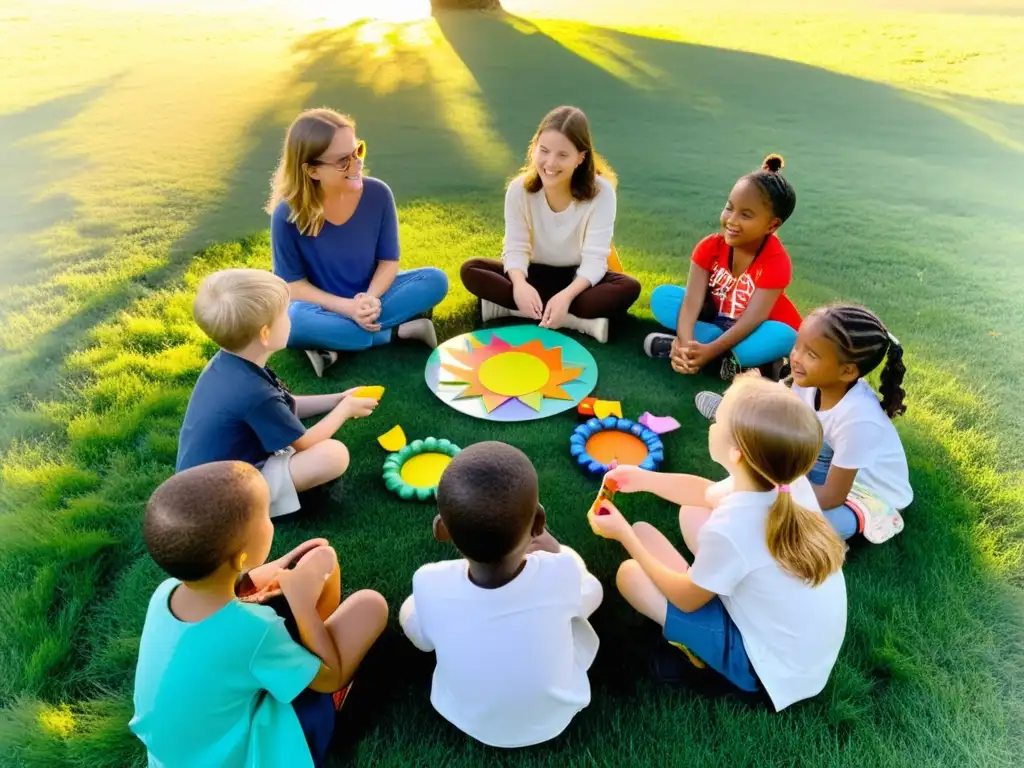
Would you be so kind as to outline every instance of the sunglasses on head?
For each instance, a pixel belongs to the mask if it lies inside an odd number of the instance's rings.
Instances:
[[[365,141],[361,140],[357,143],[355,150],[351,153],[342,157],[335,161],[327,161],[316,159],[308,161],[308,164],[314,166],[328,166],[333,167],[340,171],[346,171],[350,167],[352,159],[364,160],[367,152],[367,146]]]

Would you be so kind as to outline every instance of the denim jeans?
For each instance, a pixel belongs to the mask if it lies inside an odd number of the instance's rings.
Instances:
[[[796,341],[797,332],[787,324],[767,319],[748,336],[733,347],[732,351],[739,364],[745,368],[761,366],[789,355]],[[678,316],[685,296],[685,288],[672,285],[660,285],[653,290],[650,301],[652,312],[659,323],[676,333]],[[726,329],[714,324],[697,321],[694,330],[694,340],[704,344],[710,343],[722,335]]]
[[[844,504],[829,510],[824,510],[823,514],[842,539],[849,539],[858,532],[859,524],[858,518],[854,511]],[[808,474],[808,479],[812,485],[819,486],[824,485],[832,462],[833,450],[829,445],[823,443],[823,447],[813,468]]]
[[[390,287],[381,297],[381,313],[378,322],[382,329],[373,333],[362,328],[351,319],[325,309],[319,305],[303,301],[292,301],[288,307],[292,326],[287,347],[299,349],[358,350],[390,343],[393,328],[430,310],[444,298],[448,289],[448,278],[442,270],[430,267],[399,272]]]

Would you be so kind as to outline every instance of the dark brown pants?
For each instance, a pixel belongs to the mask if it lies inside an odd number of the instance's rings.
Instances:
[[[586,319],[614,317],[625,313],[641,294],[641,285],[635,278],[621,273],[608,271],[600,283],[583,291],[570,305],[569,312],[577,317]],[[479,258],[466,261],[461,268],[461,279],[468,291],[478,297],[512,310],[517,309],[514,298],[512,282],[505,273],[502,261]],[[536,289],[545,305],[557,293],[564,289],[575,279],[577,268],[530,264],[528,282]]]

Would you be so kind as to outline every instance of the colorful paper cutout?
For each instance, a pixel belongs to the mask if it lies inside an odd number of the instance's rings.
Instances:
[[[364,386],[355,390],[351,395],[355,397],[375,399],[379,401],[383,396],[385,391],[385,386]]]
[[[597,371],[592,355],[577,342],[557,332],[529,325],[518,326],[465,334],[445,342],[431,354],[425,373],[428,385],[437,396],[452,407],[469,415],[495,421],[520,421],[546,417],[573,407],[592,390],[596,383]]]
[[[612,416],[622,418],[622,409],[620,401],[596,400],[594,404],[594,414],[597,418],[602,419]]]
[[[402,466],[400,473],[401,478],[410,486],[421,488],[428,488],[437,486],[444,471],[453,458],[449,455],[433,452],[425,452],[414,456],[407,460]]]
[[[657,434],[665,434],[680,428],[680,424],[673,416],[655,416],[648,412],[644,412],[639,418],[637,422],[647,427]]]
[[[378,443],[386,450],[392,452],[398,451],[407,444],[407,439],[401,425],[397,425],[386,433],[377,438]]]
[[[597,401],[596,398],[588,397],[582,400],[577,408],[577,412],[582,416],[589,417],[594,417],[594,405]]]
[[[423,440],[415,440],[394,453],[389,454],[385,460],[382,474],[386,488],[404,500],[415,500],[426,501],[436,496],[437,486],[441,476],[452,459],[462,450],[448,440],[429,437]]]

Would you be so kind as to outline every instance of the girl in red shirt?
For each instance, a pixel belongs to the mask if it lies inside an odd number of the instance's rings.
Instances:
[[[738,179],[721,214],[721,231],[704,238],[693,251],[686,287],[659,285],[651,294],[651,308],[656,319],[676,334],[652,333],[645,339],[644,348],[649,357],[668,358],[676,372],[693,375],[713,361],[719,361],[721,378],[728,381],[745,368],[772,366],[772,378],[780,375],[784,359],[793,348],[802,317],[784,293],[792,278],[790,258],[775,233],[793,212],[797,200],[794,188],[780,173],[784,163],[781,155],[768,155],[761,168]]]

